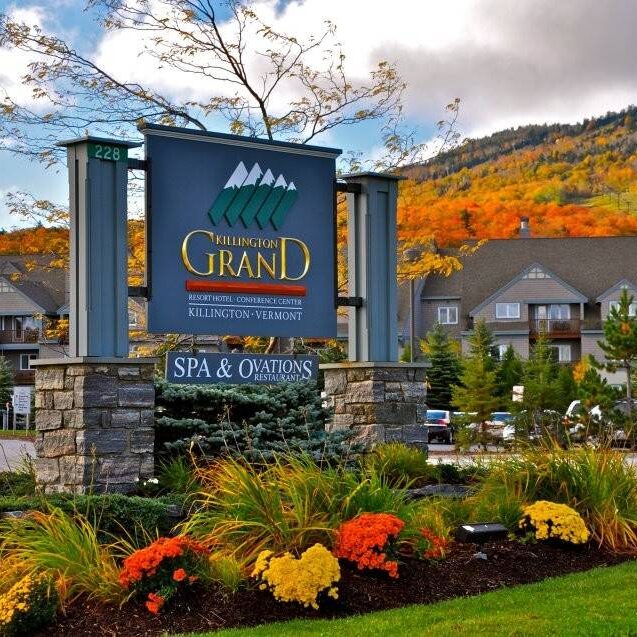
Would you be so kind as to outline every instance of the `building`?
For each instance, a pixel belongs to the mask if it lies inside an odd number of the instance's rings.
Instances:
[[[65,356],[66,352],[65,338],[61,337],[57,328],[61,319],[68,313],[67,304],[67,278],[64,270],[50,267],[51,257],[34,255],[2,255],[0,259],[0,355],[4,356],[13,368],[15,385],[29,385],[34,383],[34,372],[31,368],[31,361],[39,357]]]
[[[591,353],[603,361],[603,355],[597,343],[603,337],[602,324],[624,287],[637,298],[637,237],[597,237],[537,238],[531,237],[527,219],[522,219],[520,238],[491,240],[470,255],[462,256],[463,269],[449,277],[433,275],[417,283],[414,307],[416,334],[421,338],[439,322],[452,337],[461,341],[466,351],[467,339],[476,320],[484,319],[493,332],[501,355],[510,344],[524,358],[528,357],[530,349],[540,333],[549,337],[558,362],[572,363]],[[403,335],[409,334],[409,303],[404,290],[401,296],[399,319]]]

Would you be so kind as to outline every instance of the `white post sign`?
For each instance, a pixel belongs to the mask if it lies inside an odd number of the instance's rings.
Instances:
[[[14,413],[17,414],[28,415],[31,411],[31,401],[32,387],[15,387],[13,391],[13,401]]]

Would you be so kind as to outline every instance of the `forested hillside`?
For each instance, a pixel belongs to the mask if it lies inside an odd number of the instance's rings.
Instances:
[[[548,236],[581,236],[637,234],[637,106],[618,113],[612,113],[574,125],[536,125],[501,131],[485,138],[471,140],[423,165],[414,165],[402,170],[406,180],[399,183],[399,234],[402,240],[425,243],[434,239],[439,246],[457,245],[467,239],[516,237],[521,216],[529,216],[533,234]],[[64,260],[68,249],[68,232],[63,229],[40,228],[0,233],[0,254],[54,252]],[[131,245],[130,264],[133,281],[141,280],[143,268],[143,224],[134,221],[129,224]],[[339,244],[344,245],[346,236],[345,209],[342,200],[339,213]]]
[[[637,234],[637,108],[632,108],[573,125],[528,126],[502,131],[481,139],[469,140],[461,146],[423,165],[415,165],[403,170],[408,179],[400,184],[399,219],[402,236],[412,238],[421,235],[434,238],[439,245],[455,244],[467,238],[495,238],[516,236],[520,216],[529,216],[533,234],[551,236],[579,236]]]

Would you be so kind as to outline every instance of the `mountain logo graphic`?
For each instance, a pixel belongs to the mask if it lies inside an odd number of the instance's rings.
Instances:
[[[298,193],[293,182],[287,182],[281,173],[276,179],[269,168],[264,173],[258,163],[254,164],[249,172],[243,162],[239,163],[207,213],[215,226],[224,218],[233,227],[239,219],[247,229],[255,220],[262,230],[270,223],[277,231],[283,224],[288,212],[297,199]]]

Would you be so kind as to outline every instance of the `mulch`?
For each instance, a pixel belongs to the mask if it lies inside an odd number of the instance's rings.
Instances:
[[[627,558],[591,547],[566,548],[542,544],[529,544],[508,541],[485,545],[488,560],[474,559],[475,546],[457,544],[452,546],[446,559],[436,562],[404,559],[399,569],[400,577],[396,581],[383,573],[361,572],[343,563],[338,600],[325,599],[319,610],[306,609],[297,604],[276,602],[269,592],[252,589],[241,590],[235,594],[225,594],[218,588],[192,588],[187,597],[176,599],[157,616],[150,615],[141,602],[132,602],[120,608],[79,599],[70,606],[54,625],[48,627],[32,637],[99,637],[106,636],[147,637],[186,632],[198,632],[300,618],[334,618],[414,604],[426,604],[456,597],[470,596],[504,587],[539,581],[546,578],[620,563]]]

